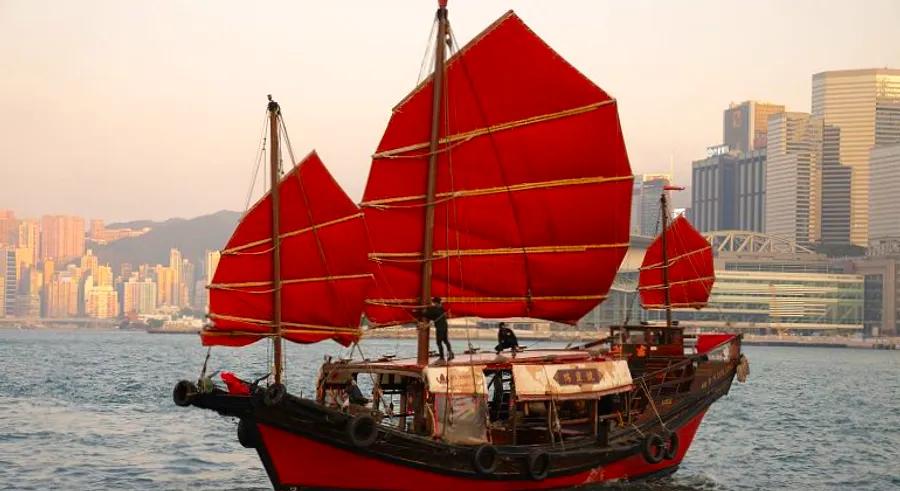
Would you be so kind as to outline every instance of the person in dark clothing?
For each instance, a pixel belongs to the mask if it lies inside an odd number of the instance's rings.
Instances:
[[[433,322],[436,332],[436,340],[440,359],[444,361],[444,345],[446,345],[448,356],[448,360],[452,360],[454,356],[448,337],[448,329],[447,316],[442,304],[442,299],[439,297],[433,297],[431,306],[425,308],[422,314],[423,317]]]
[[[495,349],[496,353],[498,354],[505,349],[511,349],[514,353],[519,346],[516,336],[512,329],[508,328],[504,322],[500,322],[498,332],[498,343]]]
[[[356,379],[356,375],[354,374],[353,378],[349,381],[346,390],[349,402],[352,404],[363,406],[369,403],[369,399],[365,398],[357,384]]]

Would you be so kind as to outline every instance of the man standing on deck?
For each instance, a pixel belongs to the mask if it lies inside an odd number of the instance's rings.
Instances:
[[[444,360],[444,346],[445,344],[448,352],[448,360],[452,360],[454,356],[448,337],[448,326],[446,313],[443,307],[441,297],[433,297],[431,306],[424,308],[423,317],[433,322],[436,332],[436,339],[440,360]]]
[[[498,343],[495,350],[498,355],[505,349],[511,349],[514,357],[516,351],[519,347],[516,335],[513,330],[507,327],[505,322],[500,322],[498,332]]]

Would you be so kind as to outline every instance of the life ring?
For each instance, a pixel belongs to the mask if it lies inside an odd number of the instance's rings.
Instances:
[[[185,380],[180,380],[175,386],[173,390],[173,400],[176,405],[182,407],[190,406],[198,392],[196,385],[189,381]]]
[[[668,460],[672,460],[676,458],[679,450],[679,437],[677,433],[673,431],[668,434],[667,440],[664,453],[664,457]]]
[[[351,419],[346,428],[347,434],[353,445],[360,448],[364,448],[370,446],[377,440],[378,434],[377,425],[373,417],[367,414],[360,414]]]
[[[494,446],[487,444],[481,444],[476,450],[473,456],[473,466],[478,473],[484,475],[491,475],[496,469],[498,461],[498,452]]]
[[[240,418],[237,428],[237,434],[239,443],[245,448],[257,448],[259,445],[259,434],[256,426],[253,422],[243,418]]]
[[[528,455],[527,465],[528,475],[534,480],[540,481],[544,479],[548,476],[550,468],[550,455],[544,452],[535,452]]]
[[[652,464],[658,464],[663,458],[666,450],[665,443],[662,437],[654,433],[650,433],[644,439],[642,445],[642,454],[647,463]]]
[[[269,386],[266,389],[263,396],[263,401],[264,405],[269,407],[277,405],[283,400],[287,390],[283,384],[276,383]]]

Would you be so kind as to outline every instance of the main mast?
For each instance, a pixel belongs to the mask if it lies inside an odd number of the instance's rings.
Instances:
[[[281,312],[281,280],[280,239],[280,226],[279,222],[280,214],[279,193],[280,173],[280,151],[278,118],[280,117],[280,106],[268,94],[268,103],[270,142],[270,191],[272,210],[272,239],[273,275],[272,279],[273,297],[273,317],[272,322],[274,369],[274,381],[277,385],[282,383],[283,368],[282,363]]]
[[[422,281],[419,305],[426,306],[431,301],[431,287],[434,219],[435,219],[434,203],[437,169],[438,151],[440,135],[441,109],[445,58],[446,54],[445,45],[448,30],[447,7],[447,0],[438,0],[439,6],[436,16],[438,24],[438,28],[435,46],[435,60],[433,82],[432,114],[427,182],[425,202],[424,237],[423,246]],[[427,319],[419,318],[418,326],[417,363],[423,366],[428,364],[429,358],[429,324]]]
[[[669,272],[669,263],[667,251],[667,233],[669,220],[666,191],[665,186],[660,199],[662,232],[661,237],[661,242],[663,266],[662,271],[664,298],[666,318],[666,327],[672,327],[672,317],[670,297]]]

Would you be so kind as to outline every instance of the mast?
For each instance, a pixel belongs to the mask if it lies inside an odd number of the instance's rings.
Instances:
[[[666,328],[672,327],[672,317],[670,296],[669,273],[669,267],[667,251],[667,240],[666,238],[669,220],[666,193],[665,187],[662,192],[660,200],[662,229],[661,239],[663,267],[662,270],[664,298],[666,317]]]
[[[419,302],[423,306],[427,305],[431,298],[431,287],[434,219],[435,219],[434,204],[437,169],[438,150],[440,135],[441,109],[445,56],[445,43],[448,30],[447,7],[447,0],[438,0],[439,7],[436,14],[438,29],[436,40],[432,106],[432,113],[428,170],[425,204],[424,236],[421,292]],[[417,363],[422,366],[427,365],[429,360],[429,338],[430,334],[428,320],[420,317],[418,325]]]
[[[278,120],[280,116],[280,106],[268,94],[268,103],[270,142],[270,191],[272,210],[273,275],[272,279],[273,285],[273,317],[272,324],[273,336],[274,378],[275,384],[281,384],[283,372],[282,359],[281,314],[281,285],[280,234],[279,219],[280,211],[279,194],[280,172],[280,150]]]

